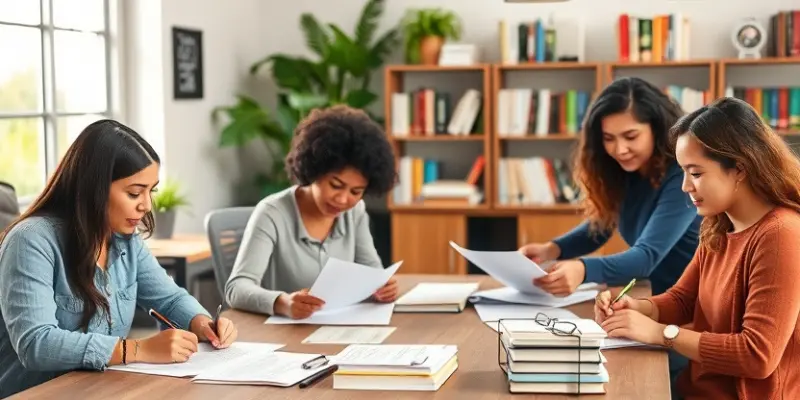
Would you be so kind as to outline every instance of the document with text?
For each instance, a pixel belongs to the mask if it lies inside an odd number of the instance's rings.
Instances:
[[[283,344],[240,342],[236,342],[226,349],[214,349],[209,343],[199,343],[198,352],[191,356],[188,361],[181,363],[155,364],[143,363],[134,363],[126,365],[117,365],[109,367],[109,370],[175,377],[191,377],[217,365],[249,355],[266,356],[283,347]]]
[[[394,327],[367,327],[361,326],[357,327],[343,326],[324,326],[319,328],[305,339],[301,342],[307,344],[377,344],[381,343],[397,329]]]

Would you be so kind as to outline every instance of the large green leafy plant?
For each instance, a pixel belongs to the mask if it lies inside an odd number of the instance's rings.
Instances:
[[[283,167],[283,160],[290,147],[292,135],[299,121],[315,108],[326,107],[337,104],[346,104],[355,108],[365,109],[375,102],[379,96],[369,89],[372,74],[382,66],[387,58],[399,43],[398,29],[392,28],[377,36],[379,20],[383,13],[386,0],[369,0],[363,8],[355,27],[355,34],[350,36],[334,23],[322,24],[310,13],[301,14],[300,22],[307,46],[315,54],[311,58],[280,53],[270,55],[255,63],[250,70],[250,74],[257,75],[267,68],[279,90],[277,105],[274,111],[267,110],[251,97],[240,94],[236,105],[217,107],[212,113],[215,123],[220,113],[225,115],[227,120],[221,131],[220,146],[242,146],[254,139],[260,139],[266,143],[271,152],[272,164],[268,173],[257,176],[257,182],[263,195],[285,188],[290,184]]]

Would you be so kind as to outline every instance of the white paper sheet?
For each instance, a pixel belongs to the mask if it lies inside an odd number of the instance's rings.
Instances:
[[[302,343],[315,344],[378,344],[384,342],[387,337],[393,333],[396,329],[395,327],[350,327],[345,326],[341,327],[325,326],[319,328],[313,333],[303,340]]]
[[[318,357],[320,354],[314,354],[279,352],[273,352],[269,354],[255,354],[233,360],[197,375],[192,381],[196,383],[219,384],[225,384],[270,385],[284,387],[292,386],[321,370],[326,368],[330,365],[324,365],[307,370],[302,368],[302,364]]]
[[[210,368],[214,368],[219,365],[251,354],[265,357],[285,345],[282,344],[238,342],[234,342],[229,348],[217,350],[207,343],[199,343],[197,352],[185,363],[156,364],[138,363],[111,366],[107,369],[118,371],[176,377],[187,377],[194,376]]]
[[[463,248],[450,240],[450,245],[467,259],[473,263],[495,279],[505,285],[513,288],[522,293],[531,294],[548,294],[533,284],[533,280],[547,275],[546,271],[539,265],[526,257],[521,253],[517,251],[476,251]]]
[[[560,308],[545,307],[528,305],[512,304],[475,304],[474,307],[482,322],[496,322],[501,319],[510,319],[533,318],[540,312],[546,314],[549,318],[570,319],[575,319],[579,317],[570,311]]]
[[[331,310],[321,310],[316,312],[309,318],[297,320],[281,316],[273,316],[268,318],[264,324],[305,324],[328,325],[390,325],[394,304],[361,303],[352,306]]]
[[[548,293],[532,294],[522,293],[511,287],[500,288],[482,291],[474,293],[470,298],[470,302],[477,304],[520,304],[535,305],[551,307],[564,307],[588,301],[593,301],[598,294],[598,290],[583,290],[577,291],[568,296],[562,297],[554,296]]]
[[[309,291],[310,294],[325,301],[322,310],[333,309],[349,306],[366,300],[385,284],[396,272],[403,261],[398,262],[387,268],[375,268],[330,257]]]

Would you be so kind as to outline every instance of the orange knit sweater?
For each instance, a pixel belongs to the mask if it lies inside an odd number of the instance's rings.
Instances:
[[[776,208],[763,217],[759,222],[741,232],[727,234],[721,251],[715,252],[700,247],[694,258],[676,285],[665,293],[651,298],[658,310],[660,323],[681,325],[691,322],[694,330],[701,333],[699,347],[700,361],[691,361],[688,367],[678,379],[679,392],[687,399],[739,399],[756,400],[779,399],[800,399],[800,267],[800,213],[784,208]]]

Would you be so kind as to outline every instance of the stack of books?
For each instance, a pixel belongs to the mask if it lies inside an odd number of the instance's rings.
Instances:
[[[607,333],[592,319],[550,319],[540,314],[534,319],[522,319],[502,320],[498,322],[498,333],[500,337],[500,351],[506,353],[507,365],[506,369],[510,392],[515,393],[597,394],[605,394],[605,385],[610,379],[604,364],[605,360],[600,350]]]
[[[453,345],[350,345],[332,359],[338,365],[338,369],[334,374],[333,388],[351,390],[385,390],[408,391],[437,391],[458,368],[457,347]]]

